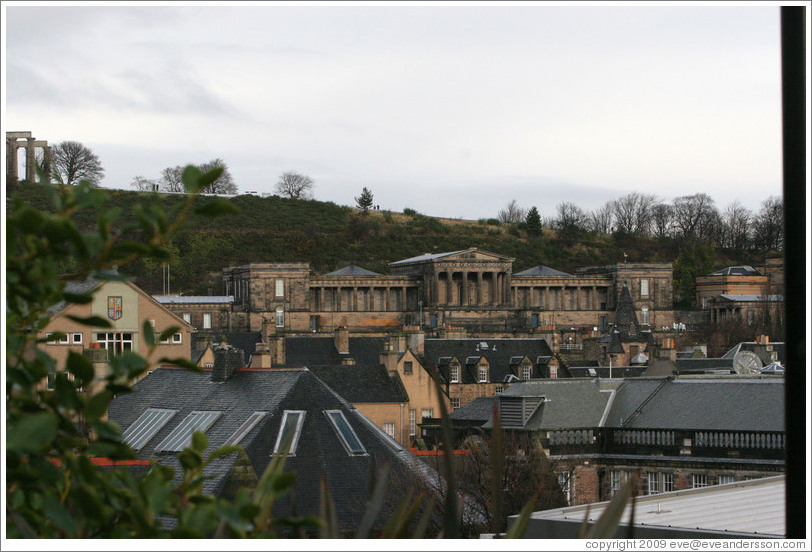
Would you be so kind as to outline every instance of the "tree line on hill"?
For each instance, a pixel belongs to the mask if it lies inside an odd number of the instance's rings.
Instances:
[[[555,216],[541,218],[535,206],[526,211],[513,199],[497,213],[499,222],[524,225],[529,235],[539,235],[542,228],[554,229],[567,235],[574,241],[591,231],[607,234],[616,234],[654,239],[673,238],[689,242],[700,241],[710,242],[719,248],[735,250],[756,250],[766,252],[779,252],[783,250],[784,209],[782,198],[773,196],[763,201],[759,210],[755,213],[736,200],[720,211],[707,193],[700,193],[678,197],[669,202],[662,201],[654,194],[632,192],[609,202],[592,211],[585,210],[572,202],[563,202],[557,205]]]

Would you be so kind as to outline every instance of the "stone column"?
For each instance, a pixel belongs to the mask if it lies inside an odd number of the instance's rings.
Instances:
[[[18,180],[18,175],[17,150],[18,147],[16,138],[7,138],[7,171],[9,180]]]
[[[482,305],[484,297],[483,288],[482,290],[483,282],[483,276],[481,271],[477,271],[476,274],[477,278],[476,293],[476,303],[479,307]]]
[[[36,169],[35,146],[35,138],[27,138],[27,143],[25,147],[26,153],[26,180],[31,182],[36,180]]]
[[[462,283],[461,290],[461,301],[462,305],[467,307],[469,304],[469,297],[468,276],[468,272],[464,270],[461,274]]]

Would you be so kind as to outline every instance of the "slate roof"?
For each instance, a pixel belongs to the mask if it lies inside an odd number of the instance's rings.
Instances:
[[[539,410],[524,428],[531,430],[579,428],[598,427],[612,395],[612,391],[602,391],[593,379],[568,379],[557,379],[526,381],[512,385],[502,393],[501,397],[519,397],[524,396],[533,397],[544,396],[546,401]],[[490,421],[483,427],[492,427]]]
[[[347,266],[332,272],[322,275],[322,277],[345,277],[350,276],[354,277],[361,276],[381,276],[381,274],[370,271],[354,265],[349,265]]]
[[[321,366],[309,365],[308,368],[329,387],[349,402],[354,404],[369,403],[403,403],[408,402],[409,398],[398,377],[390,375],[384,366],[380,364],[374,365],[343,365]]]
[[[479,422],[484,423],[491,418],[493,411],[494,397],[477,397],[472,401],[450,413],[449,417],[452,421]]]
[[[84,294],[89,292],[102,283],[102,281],[89,277],[87,279],[80,281],[67,281],[65,284],[64,291],[73,294]],[[69,305],[68,301],[60,301],[46,310],[48,316],[52,318]]]
[[[763,274],[751,266],[747,265],[741,265],[739,266],[732,266],[721,269],[714,272],[709,275],[713,276],[726,275],[749,276],[757,276]]]
[[[176,453],[155,453],[155,447],[193,411],[221,411],[221,415],[208,430],[209,452],[220,446],[257,410],[268,413],[240,442],[257,475],[261,475],[271,459],[285,409],[306,411],[295,455],[288,458],[284,469],[298,473],[294,491],[297,515],[317,515],[319,510],[320,480],[326,479],[334,503],[340,530],[357,528],[369,493],[374,467],[385,463],[391,465],[389,494],[398,500],[404,492],[398,485],[417,477],[425,484],[436,480],[437,475],[377,427],[306,369],[246,369],[238,371],[224,382],[212,383],[210,370],[199,373],[162,366],[134,385],[134,392],[116,397],[109,408],[109,416],[125,430],[148,408],[176,409],[177,413],[138,453],[138,459],[154,459],[175,469],[176,479],[182,474]],[[341,410],[366,449],[367,455],[348,455],[324,411]],[[217,494],[222,492],[236,457],[232,454],[215,460],[206,468],[205,492]],[[274,511],[277,515],[291,515],[290,497],[276,503]]]
[[[490,382],[503,382],[510,373],[521,378],[521,374],[511,373],[511,358],[519,356],[527,356],[533,364],[532,378],[545,377],[545,371],[553,354],[547,343],[542,339],[494,339],[476,338],[454,339],[439,339],[427,338],[424,342],[424,352],[426,369],[430,371],[436,368],[441,377],[448,380],[447,363],[441,366],[440,358],[456,357],[463,366],[462,383],[476,383],[476,373],[466,379],[465,374],[466,360],[470,357],[485,357],[490,365]]]
[[[784,300],[783,295],[778,295],[774,294],[768,295],[752,295],[730,294],[721,294],[716,297],[733,302],[779,302]]]
[[[622,343],[651,343],[652,339],[650,331],[644,331],[642,326],[638,321],[633,301],[628,287],[624,284],[621,291],[615,311],[613,322],[609,327],[607,332],[601,340],[601,342],[609,344],[607,352],[612,353],[624,353]]]
[[[560,271],[544,265],[539,265],[529,269],[513,274],[513,276],[570,276],[570,274]]]
[[[615,378],[638,377],[643,375],[647,371],[647,366],[613,366],[611,369],[607,366],[569,366],[568,369],[571,377],[576,378],[590,377],[609,378],[611,373],[611,378]],[[594,375],[589,371],[594,369]]]
[[[698,377],[694,376],[662,379],[628,379],[619,387],[606,424],[620,426],[622,418],[624,427],[642,428],[726,430],[747,431],[784,431],[784,383],[782,379],[764,379],[735,376],[725,377]]]
[[[721,358],[677,358],[675,362],[678,372],[710,370],[733,370],[734,357]]]
[[[234,296],[230,295],[226,296],[193,296],[171,295],[152,295],[153,299],[162,304],[232,304],[234,301]]]
[[[349,355],[340,355],[336,349],[334,337],[330,336],[293,336],[285,338],[285,346],[286,364],[293,366],[303,366],[314,365],[321,366],[342,364],[342,358],[349,357],[353,358],[357,364],[368,365],[375,365],[380,363],[380,355],[388,338],[384,337],[349,337]]]
[[[466,251],[465,249],[456,251],[441,253],[432,254],[428,253],[410,258],[402,260],[389,263],[389,266],[394,266],[402,264],[421,262],[432,260],[456,254]]]

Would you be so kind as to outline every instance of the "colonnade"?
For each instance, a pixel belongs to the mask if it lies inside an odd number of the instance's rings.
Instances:
[[[441,306],[498,306],[511,304],[511,273],[506,271],[477,271],[462,270],[458,271],[442,271],[424,276],[427,304]]]
[[[22,132],[6,132],[7,160],[7,180],[11,182],[19,180],[17,152],[21,148],[25,149],[26,157],[26,166],[25,180],[32,181],[36,179],[36,152],[37,148],[42,148],[44,152],[44,170],[49,171],[50,146],[49,148],[47,141],[35,139],[30,131]]]
[[[337,312],[341,311],[354,312],[377,311],[391,311],[395,312],[413,309],[417,306],[412,304],[417,292],[417,288],[403,285],[397,286],[315,286],[311,285],[313,311],[330,311]]]
[[[572,285],[525,285],[513,287],[513,305],[519,308],[537,308],[545,310],[610,310],[615,307],[610,302],[608,286],[592,285],[571,286]]]

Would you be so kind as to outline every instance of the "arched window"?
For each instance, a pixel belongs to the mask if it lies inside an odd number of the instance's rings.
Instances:
[[[279,328],[283,328],[285,325],[285,318],[284,309],[281,307],[277,307],[276,310],[276,327]]]

